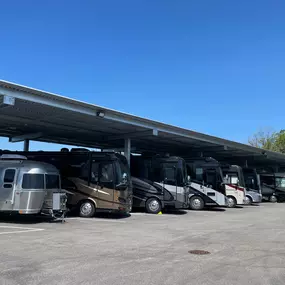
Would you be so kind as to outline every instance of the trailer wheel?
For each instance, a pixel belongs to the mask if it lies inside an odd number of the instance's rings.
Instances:
[[[146,212],[149,213],[154,214],[158,214],[161,210],[161,205],[160,201],[156,198],[151,198],[146,201],[145,209],[146,207]]]
[[[89,218],[94,216],[96,210],[95,206],[93,202],[89,200],[84,200],[80,205],[79,212],[79,216],[82,217]]]
[[[250,196],[246,196],[245,199],[245,205],[251,205],[253,202],[251,197]]]
[[[228,196],[227,199],[228,197],[228,208],[232,208],[236,207],[237,203],[236,199],[232,196]]]
[[[205,204],[203,199],[201,197],[197,196],[194,196],[190,198],[189,205],[190,209],[195,210],[201,210],[203,209]]]
[[[275,195],[271,195],[269,199],[270,202],[272,203],[276,203],[277,201],[277,197]]]

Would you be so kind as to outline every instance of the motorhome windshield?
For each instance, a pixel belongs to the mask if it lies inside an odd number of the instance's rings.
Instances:
[[[153,173],[154,182],[155,181],[163,181],[168,184],[172,184],[175,185],[176,183],[176,175],[177,163],[167,162],[161,162],[154,168]]]
[[[167,162],[162,162],[160,163],[160,167],[162,175],[161,179],[169,184],[175,184],[178,186],[182,186],[186,183],[187,177],[187,172],[186,165],[184,161],[185,160],[177,160],[179,161]]]
[[[276,177],[275,179],[276,187],[283,188],[285,188],[285,177]]]
[[[258,179],[257,175],[254,173],[244,172],[245,185],[246,187],[251,189],[254,190],[259,190],[260,186],[259,187]]]
[[[124,182],[125,178],[128,182],[130,179],[130,173],[129,168],[126,163],[125,164],[122,160],[118,160],[116,163],[116,167],[117,175],[118,179],[117,184]],[[126,177],[125,176],[126,173]]]
[[[232,184],[238,184],[239,182],[238,173],[236,172],[231,172],[229,171],[225,173],[226,177],[227,178],[229,183]]]

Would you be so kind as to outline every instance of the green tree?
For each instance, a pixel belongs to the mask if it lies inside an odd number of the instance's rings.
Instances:
[[[261,129],[250,138],[249,137],[248,143],[252,146],[268,150],[277,151],[278,151],[276,143],[277,142],[278,134],[279,133],[277,133],[271,129]]]
[[[275,144],[276,150],[282,153],[285,153],[285,130],[281,130],[278,134],[277,132]]]

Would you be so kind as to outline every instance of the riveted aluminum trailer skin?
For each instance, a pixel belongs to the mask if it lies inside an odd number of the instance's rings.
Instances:
[[[23,156],[8,156],[2,155],[0,161],[0,212],[6,212],[22,214],[44,214],[52,216],[50,217],[62,216],[66,209],[66,194],[60,189],[60,178],[59,171],[53,166],[46,163],[26,160]]]

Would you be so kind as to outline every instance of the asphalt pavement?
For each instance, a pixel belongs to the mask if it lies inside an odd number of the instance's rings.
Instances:
[[[259,206],[250,206],[234,209],[203,211],[183,211],[159,215],[151,215],[137,212],[128,217],[102,216],[90,219],[85,219],[74,217],[68,218],[64,224],[28,219],[1,218],[0,225],[1,262],[0,271],[0,284],[6,285],[58,285],[62,284],[138,285],[169,285],[189,284],[210,285],[234,285],[239,284],[246,285],[285,284],[285,204],[275,204],[265,203]],[[208,254],[200,255],[188,253],[193,250],[207,251]]]

